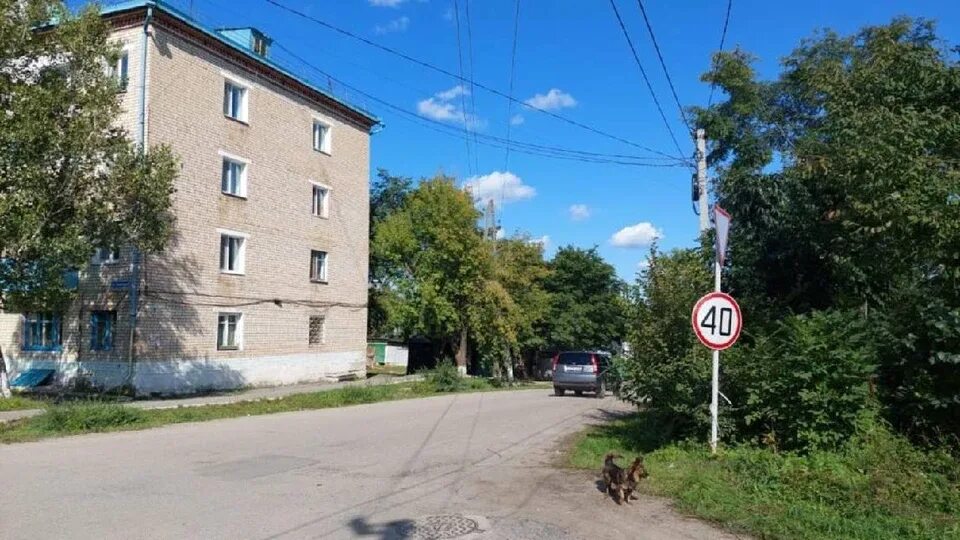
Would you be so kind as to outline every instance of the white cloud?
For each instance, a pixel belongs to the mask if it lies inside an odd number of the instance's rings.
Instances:
[[[523,124],[525,120],[523,116],[519,114],[514,114],[510,119],[510,124],[514,126],[517,126]]]
[[[501,239],[505,238],[506,233],[503,229],[498,227],[496,231],[496,239]]]
[[[649,259],[644,259],[637,264],[637,270],[640,271],[644,271],[650,268],[650,263]]]
[[[464,85],[460,84],[453,87],[448,90],[442,91],[434,95],[436,98],[443,101],[449,101],[454,99],[462,95],[468,95],[470,94],[469,90]]]
[[[380,7],[388,7],[395,8],[399,6],[407,0],[368,0],[371,6]]]
[[[618,231],[611,237],[610,241],[615,247],[636,248],[649,246],[652,242],[663,237],[662,231],[658,230],[650,222],[642,222],[635,225],[626,227]]]
[[[577,106],[577,102],[571,95],[555,88],[549,90],[546,94],[536,94],[523,102],[528,105],[537,109],[552,110]]]
[[[550,235],[544,235],[538,238],[531,238],[528,242],[530,244],[539,245],[545,250],[547,249],[550,243]]]
[[[581,221],[586,219],[590,217],[591,213],[590,209],[587,205],[581,204],[575,204],[570,206],[569,211],[571,219],[575,221]]]
[[[523,183],[521,178],[510,172],[494,171],[487,175],[470,177],[464,182],[474,197],[482,201],[493,200],[498,202],[502,199],[504,203],[533,198],[536,194],[536,190],[532,187]]]
[[[486,121],[457,107],[455,101],[458,97],[469,95],[469,90],[462,85],[458,85],[437,93],[433,96],[418,102],[417,107],[418,113],[423,116],[437,121],[463,124],[472,129],[476,130],[483,129],[486,125]]]
[[[402,16],[390,21],[384,25],[377,25],[374,29],[375,33],[379,35],[396,32],[403,32],[409,27],[410,19],[406,16]]]

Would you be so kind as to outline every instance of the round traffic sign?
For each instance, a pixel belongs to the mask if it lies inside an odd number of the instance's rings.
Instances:
[[[738,304],[730,295],[720,292],[712,292],[700,298],[693,308],[692,317],[692,325],[699,340],[707,347],[716,350],[723,350],[728,348],[736,342],[742,329],[742,321],[741,312]]]

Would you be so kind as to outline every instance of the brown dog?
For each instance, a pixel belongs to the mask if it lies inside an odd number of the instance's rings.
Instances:
[[[625,500],[629,502],[631,498],[636,499],[637,497],[633,495],[640,481],[649,475],[643,464],[643,456],[638,456],[626,472],[623,484],[623,495]]]
[[[603,466],[601,472],[604,484],[605,491],[620,505],[624,499],[624,486],[626,479],[626,471],[617,465],[614,460],[623,456],[612,453],[608,453],[605,457]]]

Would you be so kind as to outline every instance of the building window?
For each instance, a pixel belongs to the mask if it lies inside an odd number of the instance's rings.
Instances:
[[[117,315],[116,311],[92,311],[90,325],[91,329],[91,341],[90,348],[94,351],[110,351],[113,347],[113,334],[117,319]]]
[[[326,218],[328,214],[328,208],[329,188],[314,184],[312,188],[312,215]]]
[[[329,154],[331,153],[331,131],[330,126],[322,122],[315,120],[313,123],[313,149],[322,152]]]
[[[222,193],[239,197],[246,197],[246,179],[247,177],[246,164],[238,160],[224,157],[222,165],[221,188]]]
[[[109,69],[109,74],[115,81],[121,93],[127,89],[128,79],[128,52],[124,50],[120,54],[115,63]]]
[[[268,48],[266,39],[258,35],[254,35],[252,39],[252,51],[260,56],[266,57]]]
[[[224,90],[223,111],[225,116],[243,122],[247,122],[247,105],[248,89],[232,81],[225,81],[224,86]]]
[[[95,250],[92,260],[92,264],[110,264],[118,262],[120,258],[120,252],[119,248],[102,247]]]
[[[220,270],[222,273],[243,274],[244,270],[246,239],[244,236],[234,233],[221,232],[220,237]]]
[[[218,317],[217,350],[237,350],[241,348],[242,344],[242,314],[238,313],[220,313]]]
[[[324,341],[324,335],[325,317],[321,316],[309,316],[309,323],[308,344],[312,346],[321,345]]]
[[[327,282],[327,253],[323,251],[311,250],[311,257],[310,280],[316,282]]]
[[[57,314],[47,312],[43,313],[32,312],[23,315],[23,332],[22,349],[26,351],[47,351],[60,350],[62,343],[62,335],[61,317]]]

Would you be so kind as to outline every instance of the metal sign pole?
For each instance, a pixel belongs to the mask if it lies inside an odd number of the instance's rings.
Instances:
[[[711,451],[714,455],[717,449],[718,439],[719,376],[719,361],[720,351],[715,349],[712,356],[712,381],[711,404],[711,434],[710,441]],[[721,268],[719,260],[715,260],[715,292],[721,292]]]

